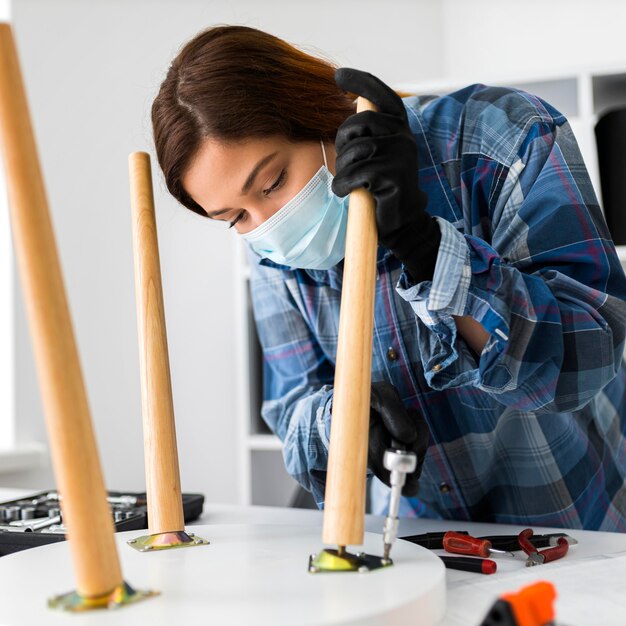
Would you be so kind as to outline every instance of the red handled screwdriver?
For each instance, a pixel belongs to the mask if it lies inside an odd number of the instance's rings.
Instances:
[[[493,554],[507,554],[513,557],[515,556],[510,552],[493,549],[490,541],[485,539],[480,539],[464,534],[451,531],[445,533],[443,540],[443,547],[447,552],[481,557],[486,558]]]

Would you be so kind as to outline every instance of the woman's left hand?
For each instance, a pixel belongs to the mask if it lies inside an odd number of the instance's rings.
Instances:
[[[378,107],[378,112],[366,111],[352,115],[339,128],[336,138],[336,173],[332,185],[333,193],[343,197],[360,186],[371,192],[376,202],[376,218],[380,243],[391,251],[404,265],[415,283],[432,279],[441,236],[438,225],[426,211],[427,197],[418,186],[418,156],[416,143],[408,124],[405,108],[399,96],[379,79],[368,73],[348,68],[339,68],[335,75],[336,84],[346,91],[365,97]]]

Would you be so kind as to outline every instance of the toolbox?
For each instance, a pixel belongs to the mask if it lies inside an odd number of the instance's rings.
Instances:
[[[65,528],[62,521],[59,493],[55,491],[46,491],[28,497],[0,503],[0,557],[17,551],[65,540]],[[108,491],[108,500],[113,518],[116,532],[144,529],[148,528],[148,519],[146,493],[112,491]],[[182,494],[184,521],[188,523],[199,518],[203,510],[204,496],[200,494]]]

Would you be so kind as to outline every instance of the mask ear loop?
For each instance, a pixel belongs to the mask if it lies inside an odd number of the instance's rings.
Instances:
[[[324,145],[322,140],[320,138],[320,143],[322,150],[324,162],[324,166],[328,169],[327,162]]]

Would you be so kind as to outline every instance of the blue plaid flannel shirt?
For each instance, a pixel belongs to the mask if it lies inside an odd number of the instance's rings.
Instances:
[[[409,122],[419,149],[419,184],[429,197],[427,210],[437,218],[442,235],[433,281],[410,285],[400,263],[385,249],[378,250],[372,380],[393,383],[407,407],[422,410],[430,428],[431,438],[422,473],[418,498],[403,499],[403,515],[618,531],[626,531],[626,379],[622,360],[626,317],[626,280],[574,137],[566,118],[543,100],[518,90],[474,85],[444,97],[411,97],[404,100]],[[323,506],[343,263],[327,271],[290,269],[252,255],[251,286],[255,317],[264,357],[264,419],[282,441],[285,467]],[[457,332],[451,315],[470,315],[481,323],[491,336],[480,356],[474,354]],[[383,511],[389,490],[379,482],[372,491],[373,511]]]

